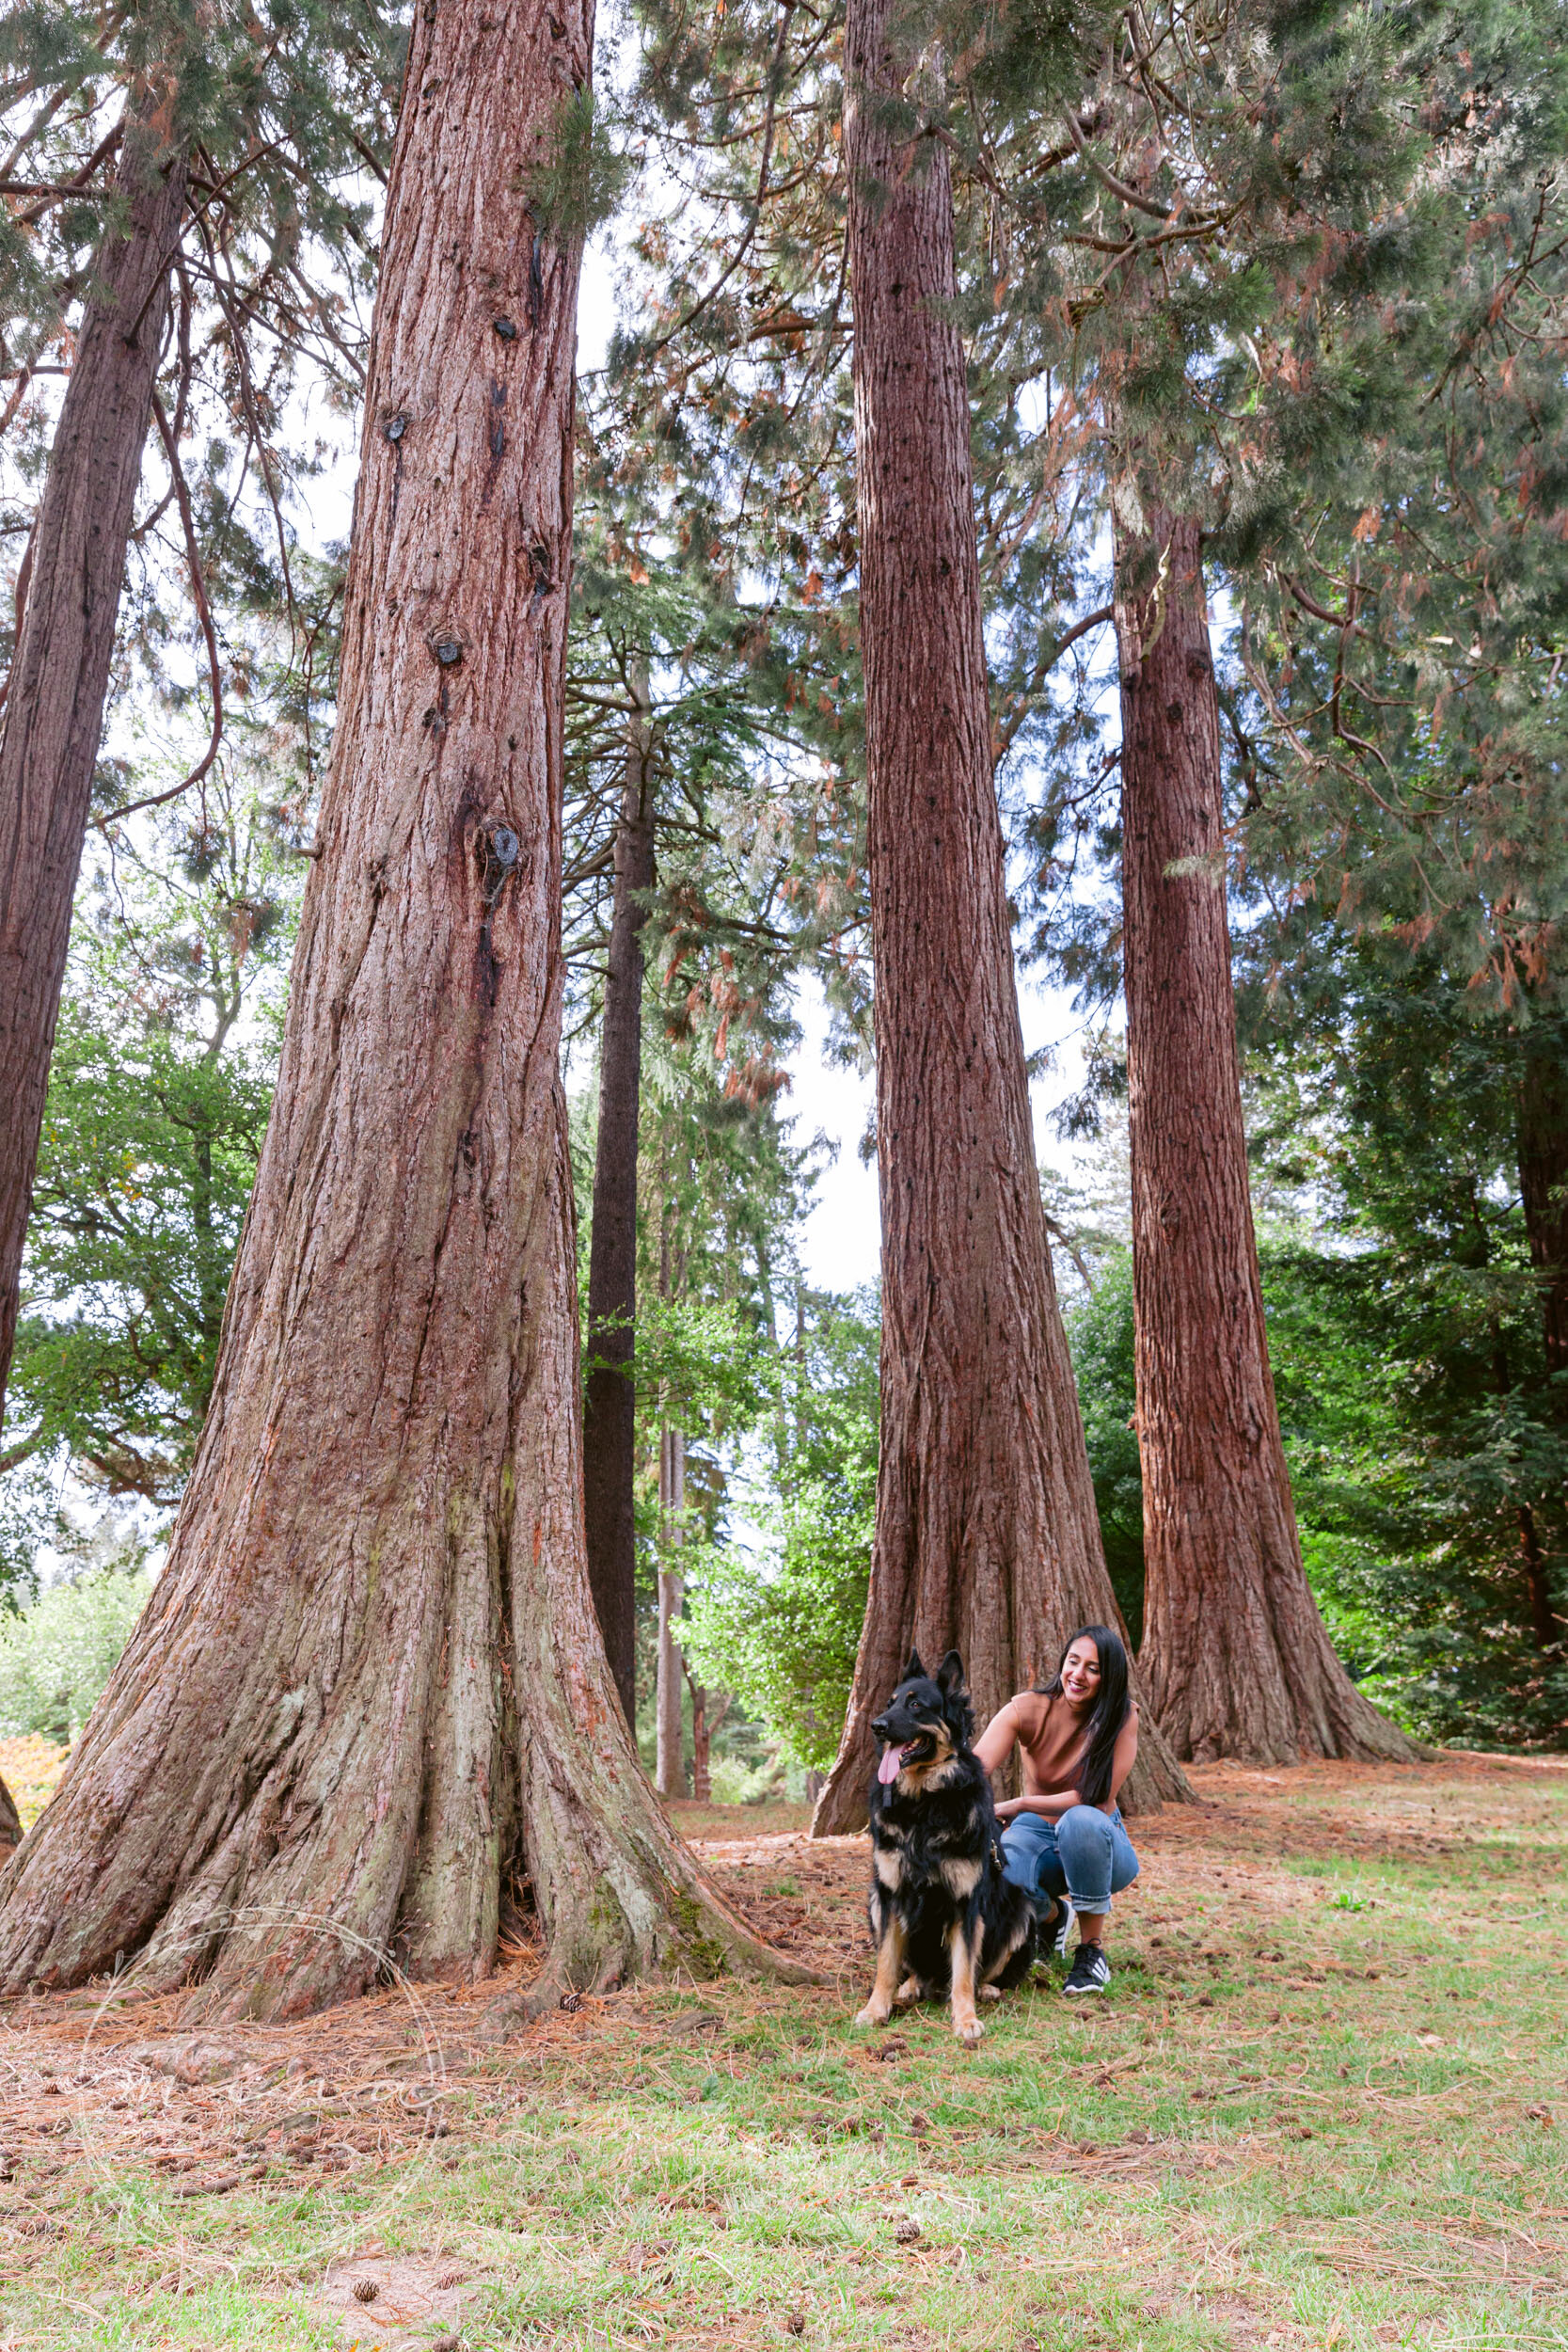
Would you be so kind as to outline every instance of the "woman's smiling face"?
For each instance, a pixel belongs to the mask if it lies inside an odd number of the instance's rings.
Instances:
[[[1092,1705],[1098,1694],[1101,1677],[1101,1671],[1097,1645],[1091,1638],[1081,1635],[1070,1645],[1061,1666],[1061,1679],[1064,1692],[1070,1704],[1076,1706]]]

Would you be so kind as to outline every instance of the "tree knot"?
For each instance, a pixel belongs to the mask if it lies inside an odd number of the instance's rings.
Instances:
[[[486,908],[494,907],[516,867],[520,851],[520,842],[517,834],[508,826],[501,825],[494,828],[483,839],[483,898]]]

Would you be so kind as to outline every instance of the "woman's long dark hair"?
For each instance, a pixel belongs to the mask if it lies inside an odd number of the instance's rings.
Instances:
[[[1054,1679],[1041,1687],[1043,1696],[1064,1696],[1061,1667],[1075,1642],[1087,1638],[1095,1644],[1101,1670],[1099,1692],[1086,1727],[1085,1745],[1080,1758],[1077,1785],[1083,1804],[1101,1806],[1110,1799],[1113,1755],[1116,1741],[1131,1712],[1127,1652],[1119,1634],[1102,1624],[1081,1627],[1065,1644]]]

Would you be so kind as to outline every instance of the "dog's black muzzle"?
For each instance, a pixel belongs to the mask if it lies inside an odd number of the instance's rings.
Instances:
[[[900,1749],[904,1763],[912,1765],[928,1761],[936,1754],[937,1739],[932,1724],[906,1708],[895,1707],[872,1721],[871,1728],[878,1740]]]

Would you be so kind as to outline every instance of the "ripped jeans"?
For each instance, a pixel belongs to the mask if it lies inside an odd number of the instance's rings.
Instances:
[[[1054,1822],[1036,1813],[1021,1813],[1006,1824],[1001,1835],[1005,1878],[1024,1889],[1043,1910],[1048,1899],[1067,1896],[1076,1912],[1097,1916],[1110,1912],[1114,1894],[1130,1885],[1139,1873],[1139,1863],[1117,1807],[1108,1814],[1096,1806],[1074,1805]]]

